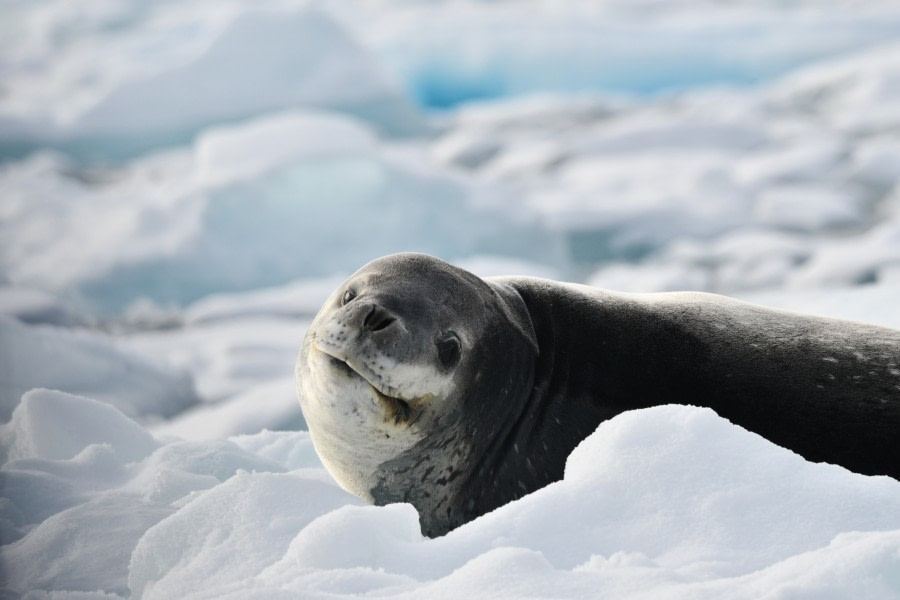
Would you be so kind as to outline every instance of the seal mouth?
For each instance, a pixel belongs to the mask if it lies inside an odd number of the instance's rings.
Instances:
[[[420,401],[408,401],[398,397],[388,395],[384,393],[364,375],[352,367],[348,362],[326,352],[322,351],[328,358],[329,363],[335,368],[349,376],[354,376],[363,379],[372,389],[377,397],[386,408],[389,415],[393,416],[393,420],[396,425],[405,422],[409,425],[415,424],[423,412]]]

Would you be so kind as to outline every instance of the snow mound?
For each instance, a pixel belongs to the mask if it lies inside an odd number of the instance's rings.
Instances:
[[[416,535],[416,514],[405,506],[393,508],[395,524],[389,527],[381,508],[346,508],[325,516],[299,534],[290,548],[296,563],[331,570],[365,567],[425,580],[444,577],[473,559],[480,560],[496,547],[527,548],[557,569],[575,569],[596,555],[609,557],[624,549],[644,555],[655,568],[709,580],[747,574],[796,554],[824,547],[840,532],[900,527],[900,483],[886,477],[862,478],[839,467],[806,463],[802,458],[728,423],[707,409],[669,406],[625,413],[605,423],[573,452],[567,464],[565,479],[499,509],[437,540],[425,540]]]
[[[163,446],[139,465],[135,470],[125,489],[148,501],[172,504],[193,493],[211,488],[228,479],[238,471],[281,472],[285,470],[280,464],[252,453],[248,453],[229,441],[217,440],[208,442],[174,441]]]
[[[56,391],[37,389],[25,394],[16,408],[9,423],[3,426],[3,444],[7,460],[30,457],[64,460],[73,458],[90,444],[108,444],[122,460],[133,461],[144,458],[157,448],[158,444],[150,434],[113,407],[97,401]]]
[[[44,589],[59,589],[86,592],[100,590],[125,595],[129,592],[124,576],[131,550],[146,530],[171,512],[167,506],[153,503],[145,503],[135,499],[104,496],[61,512],[42,522],[26,536],[4,550],[4,567],[9,575],[6,585],[13,590]]]
[[[217,486],[241,471],[280,472],[286,469],[278,463],[223,440],[211,442],[171,442],[162,446],[145,430],[112,407],[86,398],[45,390],[35,390],[26,394],[10,422],[0,428],[0,441],[5,459],[0,475],[4,498],[0,504],[0,531],[2,535],[6,590],[19,593],[29,590],[101,591],[127,596],[128,561],[134,547],[147,530],[196,494]]]
[[[568,457],[565,478],[433,540],[423,537],[411,505],[365,506],[335,485],[317,461],[307,432],[262,432],[229,440],[155,443],[146,431],[107,405],[57,392],[37,391],[28,394],[0,439],[11,456],[0,472],[8,498],[0,506],[5,537],[4,562],[15,567],[9,590],[94,591],[143,598],[228,598],[349,597],[376,592],[382,597],[522,596],[580,598],[604,589],[603,597],[758,597],[760,591],[786,587],[806,597],[827,590],[857,591],[875,599],[895,593],[900,559],[900,482],[886,477],[866,477],[829,464],[813,464],[699,407],[663,406],[624,413],[604,423]],[[84,435],[61,435],[61,422],[74,423]]]
[[[256,574],[281,557],[294,535],[316,517],[348,502],[348,495],[333,485],[295,475],[254,474],[242,473],[204,494],[147,532],[138,544],[132,557],[129,576],[129,586],[134,597],[153,598],[170,598],[198,592],[213,596]],[[204,592],[194,587],[197,580],[207,580],[211,583]]]
[[[0,314],[0,338],[4,351],[0,357],[0,421],[8,420],[23,393],[33,388],[44,387],[92,397],[115,406],[127,415],[137,418],[170,416],[198,402],[189,373],[119,348],[112,339],[89,331],[38,325],[28,325]]]
[[[228,438],[239,447],[245,450],[284,465],[288,470],[307,469],[324,469],[314,449],[308,431],[272,431],[265,430],[252,435],[241,435]]]
[[[851,590],[862,572],[874,597],[886,597],[894,582],[900,546],[900,483],[885,477],[864,477],[828,464],[813,464],[723,420],[707,409],[667,406],[626,413],[605,423],[574,451],[567,464],[565,479],[497,510],[439,539],[422,538],[415,512],[410,506],[365,507],[333,486],[289,475],[240,475],[206,493],[148,531],[133,555],[129,580],[132,592],[141,598],[274,597],[295,593],[349,597],[362,590],[377,590],[386,597],[482,595],[484,590],[506,590],[501,597],[515,597],[524,589],[537,596],[581,597],[599,589],[617,590],[614,597],[640,597],[673,589],[683,595],[753,597],[744,590],[788,583],[810,592],[829,586]],[[807,571],[818,560],[847,566],[837,570],[815,567],[816,578]],[[260,437],[253,445],[268,446]]]

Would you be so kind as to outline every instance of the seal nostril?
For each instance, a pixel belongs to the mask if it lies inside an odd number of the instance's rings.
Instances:
[[[374,332],[384,329],[394,322],[397,319],[387,311],[379,306],[373,305],[371,309],[364,319],[363,324],[364,328]]]

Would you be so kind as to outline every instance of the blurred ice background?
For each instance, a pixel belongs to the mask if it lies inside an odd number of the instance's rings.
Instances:
[[[334,508],[356,502],[332,485],[314,457],[293,392],[293,363],[304,329],[326,295],[347,275],[374,257],[397,251],[427,251],[484,275],[529,273],[631,291],[706,290],[782,307],[900,326],[900,4],[894,0],[503,1],[89,0],[1,0],[0,5],[0,345],[0,535],[0,595],[44,597],[331,597],[379,590],[378,596],[537,595],[559,597],[760,597],[765,589],[795,590],[802,597],[900,597],[900,493],[896,482],[852,475],[802,461],[697,409],[660,409],[609,423],[623,438],[593,440],[563,483],[439,541],[421,540],[409,509]],[[716,455],[715,469],[694,468],[673,479],[669,456]],[[747,462],[779,461],[804,493]],[[602,499],[570,514],[552,513],[561,497],[582,497]],[[724,495],[736,499],[707,522],[699,515]],[[601,500],[617,490],[632,494],[628,507]],[[644,466],[640,484],[625,477],[630,459]],[[674,513],[657,503],[675,497]]]

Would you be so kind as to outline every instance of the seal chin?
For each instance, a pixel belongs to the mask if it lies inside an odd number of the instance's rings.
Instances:
[[[368,384],[379,404],[386,412],[388,419],[392,419],[395,424],[405,423],[410,426],[416,422],[424,411],[424,404],[427,398],[405,399],[392,394],[393,390],[384,390],[347,360],[331,353],[326,349],[316,345],[316,350],[327,356],[327,362],[331,368],[343,373],[348,377],[361,379]]]

